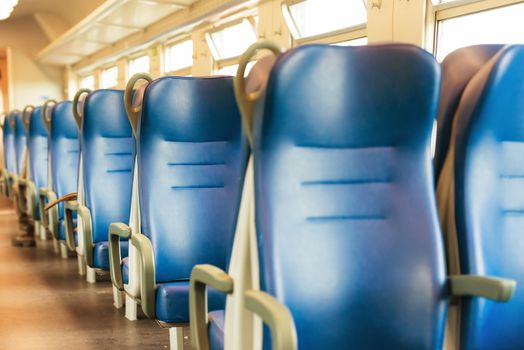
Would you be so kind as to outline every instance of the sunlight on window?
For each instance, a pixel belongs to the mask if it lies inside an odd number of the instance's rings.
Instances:
[[[114,87],[118,85],[118,67],[114,66],[109,68],[102,71],[101,78],[101,87],[104,88],[110,88]]]
[[[93,74],[82,78],[80,84],[80,88],[83,88],[93,90],[95,89],[95,82]]]
[[[440,62],[450,53],[459,48],[479,44],[507,44],[524,43],[524,27],[522,24],[524,16],[524,3],[513,5],[477,13],[450,19],[440,21],[438,28],[437,58]]]
[[[294,38],[297,39],[323,34],[349,28],[366,23],[367,19],[367,13],[364,0],[309,0],[290,5],[283,5],[283,13],[289,28]]]
[[[241,55],[249,46],[257,40],[257,36],[252,24],[248,20],[244,20],[237,24],[215,32],[206,33],[206,39],[214,58],[216,61],[234,57]]]
[[[217,70],[216,74],[218,75],[235,76],[236,76],[237,71],[239,66],[238,64],[233,64],[235,65],[225,66]],[[256,62],[252,61],[247,64],[245,72],[245,76],[247,76]]]
[[[164,69],[165,72],[171,72],[192,66],[193,62],[193,40],[188,40],[166,47],[164,59],[165,64]]]
[[[368,44],[368,40],[367,37],[362,37],[364,38],[359,38],[351,40],[335,43],[332,45],[339,46],[364,46]]]
[[[134,74],[139,73],[146,72],[144,73],[149,73],[150,69],[150,60],[148,55],[145,55],[138,57],[129,61],[128,68],[128,78],[132,77]]]

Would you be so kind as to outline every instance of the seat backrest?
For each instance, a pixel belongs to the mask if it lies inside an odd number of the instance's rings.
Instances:
[[[435,178],[438,179],[446,157],[450,140],[453,120],[463,92],[469,81],[504,45],[477,45],[458,49],[447,56],[442,63],[442,77],[441,92],[437,117],[437,138],[435,150]]]
[[[48,133],[42,114],[42,110],[40,106],[33,109],[29,122],[28,135],[28,145],[30,157],[29,160],[31,174],[31,178],[35,185],[37,191],[43,187],[47,187],[48,165]]]
[[[429,53],[410,45],[382,45],[363,47],[334,47],[322,45],[309,45],[292,50],[279,57],[269,77],[265,98],[257,106],[253,132],[256,226],[261,264],[261,287],[286,305],[294,317],[300,349],[342,349],[346,347],[376,349],[438,349],[442,347],[446,300],[445,283],[446,279],[445,260],[435,201],[430,143],[433,122],[436,114],[440,83],[440,66]]]
[[[53,107],[52,111],[50,127],[49,148],[51,174],[53,189],[59,198],[67,194],[77,191],[79,156],[79,151],[78,128],[73,116],[71,101],[63,101],[58,103]],[[60,203],[59,215],[61,220],[63,217],[63,204]]]
[[[12,114],[12,118],[14,118],[15,152],[15,157],[17,174],[20,175],[22,171],[24,159],[24,155],[27,145],[27,131],[24,124],[21,112],[16,112]]]
[[[114,222],[128,222],[130,213],[133,171],[135,155],[135,142],[124,105],[123,90],[97,90],[90,93],[85,99],[81,133],[80,138],[82,157],[85,204],[91,211],[93,235],[93,243],[107,241],[109,225]]]
[[[142,115],[139,128],[138,165],[142,231],[150,238],[154,249],[157,282],[180,280],[188,280],[194,264],[209,263],[225,269],[228,252],[232,243],[248,151],[246,140],[242,135],[241,120],[234,96],[232,77],[206,78],[164,77],[153,82],[146,88],[142,108]]]
[[[15,154],[14,137],[14,133],[11,121],[12,119],[10,115],[6,115],[5,120],[3,127],[4,152],[5,166],[8,172],[13,173],[15,172]]]
[[[521,232],[524,222],[524,121],[524,45],[503,47],[476,75],[466,87],[459,106],[454,127],[455,143],[455,211],[457,235],[459,247],[461,273],[499,276],[517,280],[517,289],[512,299],[506,303],[499,303],[479,298],[467,298],[462,303],[462,314],[461,347],[466,349],[524,348],[524,287],[524,253],[524,237]]]

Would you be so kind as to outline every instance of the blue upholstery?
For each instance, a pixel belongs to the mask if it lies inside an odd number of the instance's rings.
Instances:
[[[34,183],[37,194],[40,188],[47,188],[48,166],[48,132],[41,113],[42,112],[41,107],[37,107],[32,111],[29,124],[28,137],[28,145],[30,157],[29,162],[31,174],[31,178]],[[39,203],[38,196],[36,196],[36,206],[38,209]],[[35,212],[39,215],[39,209]]]
[[[15,164],[15,155],[14,136],[14,132],[11,126],[10,122],[11,118],[8,116],[6,116],[3,128],[4,152],[5,167],[9,173],[16,173]]]
[[[109,270],[109,246],[108,242],[100,242],[94,244],[93,264],[98,268],[105,270]],[[127,257],[128,253],[128,241],[122,241],[120,245],[122,257],[123,256]]]
[[[450,140],[453,120],[465,87],[470,80],[486,63],[490,59],[504,46],[502,45],[477,45],[459,49],[448,55],[442,62],[442,83],[437,120],[437,140],[435,150],[435,168],[436,180],[438,178],[445,160]]]
[[[122,276],[123,282],[124,284],[128,284],[129,280],[129,259],[130,258],[126,257],[122,259],[121,267],[122,269]]]
[[[82,122],[81,144],[83,167],[83,174],[85,202],[91,213],[93,242],[96,248],[97,243],[107,242],[109,225],[114,222],[128,222],[130,213],[133,171],[135,152],[135,142],[125,109],[123,99],[123,90],[97,90],[87,96],[84,105],[84,114]],[[105,268],[101,264],[105,262],[108,258],[101,259],[94,254],[94,268]]]
[[[164,77],[151,83],[145,91],[139,133],[138,158],[142,232],[149,237],[153,245],[157,283],[188,281],[194,264],[208,263],[225,269],[234,233],[248,151],[246,139],[242,135],[240,115],[234,98],[232,78],[208,78]],[[169,297],[180,298],[175,294],[160,292],[174,288],[170,283],[160,289],[157,304],[157,319],[164,321],[188,322],[187,300],[162,300]],[[179,305],[185,307],[171,316],[172,309],[165,305]]]
[[[213,311],[209,313],[208,318],[208,325],[209,329],[208,329],[210,349],[213,350],[222,350],[224,346],[224,334],[225,314],[223,310],[219,310],[217,311]]]
[[[273,68],[265,97],[258,106],[254,122],[255,219],[261,263],[261,287],[289,307],[296,325],[299,349],[428,349],[442,348],[447,293],[444,250],[436,209],[430,149],[430,138],[438,102],[440,75],[439,65],[429,53],[410,45],[386,45],[363,47],[338,47],[311,45],[291,50],[280,57]],[[271,345],[265,340],[265,349]]]
[[[22,114],[19,112],[15,112],[12,116],[15,120],[14,135],[15,133],[15,157],[17,174],[20,175],[22,169],[24,154],[27,144],[27,131],[24,125],[22,118]]]
[[[178,281],[176,282],[164,283],[159,285],[156,291],[156,317],[163,322],[172,323],[187,323],[189,320],[189,281]],[[215,310],[222,309],[224,308],[226,296],[222,293],[218,292],[212,288],[208,288],[208,310]]]
[[[517,280],[517,289],[512,299],[505,304],[479,298],[469,298],[462,301],[462,314],[461,349],[524,349],[524,268],[524,238],[522,231],[524,220],[524,116],[524,45],[504,47],[478,72],[465,89],[456,117],[455,178],[455,214],[460,256],[461,272],[465,274],[493,275]]]
[[[71,101],[64,101],[56,104],[52,111],[49,142],[49,147],[51,159],[51,174],[53,190],[59,198],[69,193],[76,192],[78,179],[79,150],[78,129],[72,113]],[[63,220],[63,203],[60,203],[58,210],[60,220]]]

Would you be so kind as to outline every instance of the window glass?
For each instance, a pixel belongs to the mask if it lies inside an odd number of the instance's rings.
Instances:
[[[289,28],[294,38],[297,39],[324,34],[360,25],[366,23],[367,19],[367,13],[364,0],[308,0],[289,5],[283,5],[283,13]]]
[[[185,41],[171,45],[166,47],[165,52],[164,60],[165,64],[164,69],[165,72],[170,72],[178,70],[192,66],[193,62],[193,40],[187,40]]]
[[[95,88],[95,82],[94,77],[93,75],[89,75],[82,78],[80,84],[80,88],[84,88],[92,90],[96,89]]]
[[[129,61],[128,68],[128,77],[132,77],[134,74],[139,73],[146,72],[144,73],[149,73],[150,69],[150,60],[148,55],[145,55],[138,57]]]
[[[368,44],[368,40],[367,37],[362,37],[364,38],[359,38],[341,42],[335,43],[332,45],[341,46],[363,46]]]
[[[110,88],[114,87],[118,85],[118,67],[114,66],[103,70],[101,74],[101,87],[104,88]]]
[[[223,29],[219,31],[207,33],[206,38],[214,58],[217,61],[223,59],[240,56],[249,46],[257,40],[255,29],[251,23],[247,20],[243,20],[242,22]]]
[[[438,26],[437,58],[440,62],[450,53],[459,48],[478,44],[499,43],[505,44],[524,43],[524,25],[522,25],[524,17],[524,3],[518,4],[494,9],[439,21]]]
[[[239,65],[239,64],[235,64],[233,65],[225,66],[217,70],[217,75],[237,76],[236,75]],[[252,68],[256,62],[254,61],[248,63],[246,67],[245,74],[247,76]]]

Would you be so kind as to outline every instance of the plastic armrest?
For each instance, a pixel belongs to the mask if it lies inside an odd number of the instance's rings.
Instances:
[[[58,226],[59,222],[58,207],[54,206],[48,209],[46,209],[45,203],[49,203],[53,202],[57,200],[57,196],[55,192],[48,189],[42,188],[40,191],[40,203],[41,203],[40,207],[42,215],[46,218],[48,226],[51,232],[54,240],[59,240],[59,230]]]
[[[245,304],[247,309],[256,314],[269,326],[271,334],[273,350],[292,350],[297,349],[297,339],[296,330],[293,318],[287,307],[282,304],[273,297],[265,292],[254,290],[245,291]]]
[[[109,245],[109,255],[110,271],[110,275],[113,285],[117,288],[122,291],[124,290],[121,265],[122,260],[121,256],[120,241],[121,238],[129,239],[131,236],[131,228],[127,225],[123,223],[112,223],[109,227],[109,235],[108,239]]]
[[[207,350],[210,348],[207,330],[208,321],[207,298],[207,294],[206,290],[208,285],[221,292],[229,294],[233,292],[234,283],[232,278],[222,270],[212,265],[196,265],[192,271],[190,281],[190,329],[193,348],[201,350]]]
[[[49,195],[52,191],[46,188],[40,188],[38,196],[39,206],[39,211],[41,223],[46,227],[50,226],[49,225],[49,222],[48,217],[45,212],[45,208],[48,198]]]
[[[71,251],[75,250],[73,216],[73,212],[76,211],[82,222],[81,226],[83,231],[79,236],[79,240],[83,236],[84,247],[84,251],[80,253],[83,254],[86,260],[87,266],[93,267],[93,247],[92,228],[90,210],[76,201],[69,201],[65,203],[64,210],[66,237],[66,242],[67,246]]]
[[[27,181],[26,186],[26,194],[25,192],[26,203],[27,213],[35,220],[38,218],[36,205],[37,200],[36,187],[35,183],[31,181]]]
[[[516,281],[509,279],[489,276],[471,275],[456,275],[449,277],[449,288],[452,296],[473,296],[482,297],[501,302],[505,302],[511,299],[516,289]]]
[[[155,273],[155,265],[152,245],[149,239],[145,235],[137,233],[131,237],[131,243],[137,250],[137,254],[140,261],[140,283],[141,305],[142,309],[146,316],[152,319],[156,319],[156,309],[155,290],[156,286]]]

